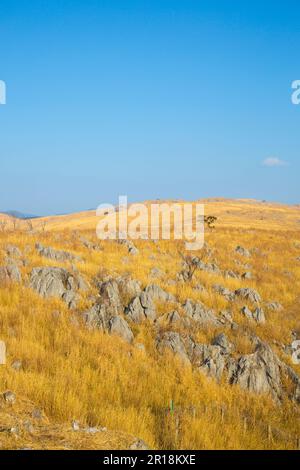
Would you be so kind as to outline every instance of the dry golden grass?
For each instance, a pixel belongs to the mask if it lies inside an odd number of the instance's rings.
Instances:
[[[242,264],[250,263],[253,280],[243,281],[198,271],[191,283],[168,284],[181,269],[182,242],[162,241],[156,244],[150,241],[136,241],[140,253],[136,256],[128,255],[126,248],[114,242],[100,242],[101,251],[90,251],[80,242],[79,234],[96,243],[95,228],[97,220],[93,212],[33,220],[33,234],[23,221],[14,231],[9,224],[0,232],[0,267],[5,261],[5,246],[9,244],[18,246],[30,264],[22,267],[23,285],[12,284],[0,287],[0,338],[7,343],[8,364],[0,367],[0,391],[13,390],[18,398],[12,408],[2,402],[0,410],[0,426],[4,427],[23,422],[33,406],[42,409],[48,419],[44,423],[34,423],[34,435],[22,430],[18,438],[7,432],[0,433],[0,445],[4,448],[127,448],[135,435],[141,438],[152,448],[225,449],[282,449],[295,448],[296,440],[300,436],[299,409],[288,400],[278,407],[270,397],[253,395],[231,386],[217,383],[181,364],[172,355],[158,356],[154,344],[155,332],[152,324],[134,325],[135,343],[144,343],[146,352],[100,332],[87,330],[80,320],[80,312],[91,304],[89,296],[95,292],[91,279],[100,273],[106,272],[113,275],[129,274],[144,285],[154,282],[175,295],[182,303],[188,298],[203,302],[218,312],[228,306],[224,298],[213,292],[212,285],[219,283],[233,290],[244,285],[257,289],[265,301],[279,301],[285,308],[279,312],[266,311],[267,323],[256,327],[241,316],[239,303],[233,307],[233,318],[248,331],[253,331],[270,344],[282,360],[289,361],[279,344],[289,344],[291,330],[300,329],[299,318],[300,262],[295,259],[300,255],[299,208],[248,201],[213,200],[206,202],[206,213],[218,216],[217,228],[206,233],[206,241],[214,251],[212,257],[223,270],[230,269],[241,273],[247,270]],[[70,311],[62,301],[54,299],[43,300],[28,287],[28,275],[34,266],[62,266],[72,270],[71,263],[58,263],[39,256],[34,248],[36,242],[79,254],[84,261],[75,263],[77,269],[91,284],[91,289],[83,297],[77,311]],[[93,436],[70,431],[70,423],[75,418],[84,426],[107,426],[108,432]],[[252,346],[247,338],[232,330],[225,333],[236,346],[236,354],[252,353]],[[257,249],[249,261],[232,252],[237,245]],[[206,328],[197,333],[197,341],[209,342],[217,331]],[[162,278],[150,280],[149,273],[154,266],[163,272]],[[17,372],[9,366],[16,359],[22,359],[23,369]],[[173,417],[167,411],[170,400],[174,400],[176,413]],[[205,285],[207,292],[196,291],[193,287],[197,284]],[[268,437],[268,426],[273,427],[273,435]],[[165,314],[163,306],[158,306],[160,314]],[[300,375],[300,366],[293,366],[295,371]],[[177,416],[180,425],[176,431]]]

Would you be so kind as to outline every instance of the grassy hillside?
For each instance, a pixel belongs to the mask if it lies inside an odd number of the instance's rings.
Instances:
[[[162,321],[158,326],[148,322],[132,325],[135,341],[130,345],[118,337],[86,328],[81,313],[92,306],[97,292],[96,279],[129,275],[144,287],[153,282],[175,296],[178,302],[183,303],[188,299],[202,302],[217,313],[229,308],[228,301],[213,290],[213,284],[221,284],[231,290],[247,287],[257,290],[265,302],[279,302],[284,308],[279,311],[266,310],[266,323],[257,325],[240,314],[241,304],[230,305],[234,320],[239,326],[238,330],[227,328],[226,335],[235,346],[235,356],[252,353],[253,347],[249,338],[253,333],[270,345],[275,353],[299,375],[300,369],[284,351],[284,346],[291,344],[291,331],[300,331],[299,309],[300,275],[300,221],[299,208],[251,201],[206,200],[206,213],[218,217],[216,228],[206,232],[206,242],[209,248],[195,253],[204,262],[215,262],[222,269],[243,273],[248,262],[252,277],[248,280],[231,278],[198,270],[190,282],[179,282],[176,277],[182,268],[183,242],[167,241],[135,241],[139,254],[129,255],[126,247],[114,242],[100,242],[95,237],[96,216],[93,212],[33,220],[31,225],[23,221],[14,226],[10,220],[0,228],[0,267],[7,263],[7,245],[17,246],[21,252],[18,263],[22,278],[22,283],[10,282],[0,284],[0,340],[5,341],[7,349],[7,364],[0,367],[0,391],[11,390],[16,394],[16,404],[0,403],[0,425],[18,423],[22,430],[16,438],[11,432],[1,432],[0,441],[1,448],[40,447],[128,448],[135,435],[144,440],[151,448],[214,449],[295,449],[300,433],[300,406],[285,397],[279,405],[268,395],[256,395],[224,381],[220,383],[189,366],[185,366],[178,358],[167,351],[160,355],[155,346],[156,332],[170,328]],[[77,270],[89,285],[75,308],[69,309],[63,300],[55,298],[44,299],[29,287],[29,278],[33,267],[59,266],[71,271]],[[39,256],[35,243],[76,254],[82,261],[58,261]],[[82,439],[70,429],[72,420],[78,420],[81,427],[105,426],[109,431]],[[226,328],[206,326],[193,332],[197,341],[208,345],[214,336]],[[250,259],[242,259],[234,250],[239,244],[252,252]],[[30,414],[32,405],[42,410],[44,422],[36,422]],[[171,303],[166,311],[166,305],[156,305],[160,316],[173,309]],[[99,248],[89,250],[82,241],[83,237]],[[32,422],[33,430],[29,432],[24,424],[27,418]],[[10,366],[17,360],[21,361],[22,367],[17,370]],[[161,273],[154,278],[150,274],[153,267]],[[174,404],[174,413],[169,410],[171,399]],[[199,283],[205,290],[196,289]],[[180,323],[175,330],[181,332]]]

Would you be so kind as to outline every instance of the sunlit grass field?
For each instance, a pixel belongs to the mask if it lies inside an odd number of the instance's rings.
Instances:
[[[21,266],[22,284],[0,285],[0,339],[6,342],[8,364],[0,367],[0,391],[13,390],[18,399],[11,412],[16,420],[24,417],[23,399],[43,410],[49,424],[47,447],[59,447],[55,434],[60,434],[62,443],[68,437],[72,419],[88,426],[105,426],[110,431],[102,443],[92,438],[72,443],[73,447],[98,448],[127,448],[130,436],[138,436],[154,449],[296,449],[300,435],[300,407],[287,400],[278,406],[269,396],[257,396],[225,383],[218,384],[201,373],[183,365],[170,354],[159,355],[155,347],[156,326],[148,322],[133,326],[135,341],[131,346],[117,337],[90,330],[83,324],[80,313],[90,306],[97,291],[92,279],[104,272],[113,276],[128,274],[144,286],[154,282],[175,296],[182,304],[187,299],[200,301],[217,312],[227,308],[227,302],[211,288],[217,282],[232,290],[245,286],[255,288],[266,302],[279,302],[284,308],[280,311],[266,311],[267,320],[264,325],[251,324],[239,314],[240,304],[232,306],[233,319],[247,331],[253,330],[257,336],[269,343],[280,358],[293,367],[296,373],[300,374],[300,366],[293,365],[281,346],[291,343],[291,330],[300,330],[300,249],[300,207],[249,201],[205,200],[205,212],[218,218],[214,229],[206,229],[205,240],[212,251],[210,260],[202,250],[193,254],[208,262],[214,261],[224,270],[245,271],[237,262],[251,264],[252,280],[224,279],[221,275],[198,271],[189,283],[172,282],[181,269],[184,246],[181,241],[135,241],[139,254],[129,256],[126,248],[112,241],[98,241],[95,234],[97,217],[91,212],[33,220],[31,224],[23,220],[13,226],[10,218],[0,229],[0,266],[5,264],[5,249],[7,245],[17,245],[27,263]],[[40,257],[35,248],[36,242],[79,255],[83,261],[72,263],[90,285],[75,310],[69,310],[62,300],[41,298],[29,288],[29,274],[34,266],[61,266],[72,271],[74,266]],[[43,438],[32,436],[16,438],[1,432],[0,443],[1,448],[18,448],[24,444],[43,448]],[[225,334],[236,346],[235,355],[253,353],[251,343],[237,331],[228,329]],[[206,327],[194,334],[199,342],[209,343],[220,329]],[[255,250],[250,259],[241,259],[234,251],[237,245]],[[81,235],[99,246],[99,251],[87,249],[80,240]],[[6,406],[0,405],[0,427],[7,418]],[[22,360],[22,369],[16,372],[10,365],[16,359]],[[155,279],[149,277],[154,266],[164,274]],[[193,288],[199,283],[207,289],[202,292]],[[145,352],[137,347],[138,342],[145,345]],[[160,314],[166,313],[161,305],[157,307]],[[169,411],[171,400],[174,405],[174,412]]]

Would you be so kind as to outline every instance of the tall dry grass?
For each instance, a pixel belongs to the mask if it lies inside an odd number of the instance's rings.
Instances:
[[[97,292],[92,283],[92,278],[104,271],[113,275],[129,274],[144,285],[154,282],[175,295],[182,302],[189,298],[195,301],[201,301],[218,312],[228,307],[228,303],[211,289],[213,284],[219,283],[233,290],[244,285],[257,289],[265,301],[279,301],[285,308],[279,312],[267,311],[266,325],[255,326],[241,316],[239,303],[232,307],[234,320],[249,332],[253,331],[263,340],[269,342],[281,359],[290,362],[280,345],[289,344],[291,331],[299,328],[299,311],[300,263],[295,260],[300,254],[298,230],[275,230],[271,225],[265,229],[245,230],[240,227],[218,227],[207,235],[206,240],[213,251],[209,262],[216,261],[223,270],[230,269],[241,273],[248,270],[254,275],[252,280],[225,279],[221,276],[197,271],[191,283],[169,283],[181,269],[182,243],[165,241],[155,244],[149,241],[137,242],[140,252],[137,256],[127,255],[126,248],[113,242],[102,243],[101,251],[90,251],[84,247],[77,233],[70,229],[58,230],[40,230],[32,234],[23,229],[0,232],[0,265],[5,263],[5,247],[9,244],[18,246],[29,264],[21,267],[23,279],[22,285],[13,284],[0,287],[0,338],[6,342],[8,353],[8,365],[0,367],[0,390],[11,389],[20,397],[25,397],[40,406],[53,422],[67,423],[74,419],[91,426],[99,425],[138,436],[154,448],[223,449],[278,449],[295,448],[296,439],[300,436],[299,409],[288,400],[280,405],[274,403],[270,397],[253,395],[226,384],[219,384],[200,373],[182,365],[170,353],[159,357],[154,346],[155,330],[152,324],[134,326],[135,343],[144,343],[146,352],[99,331],[88,331],[81,321],[80,312],[91,304],[90,295]],[[63,302],[53,299],[43,300],[27,286],[30,270],[36,266],[62,266],[73,269],[70,263],[58,263],[40,257],[34,248],[35,242],[76,253],[85,261],[74,264],[80,273],[90,282],[91,288],[83,297],[77,311],[69,311]],[[233,330],[226,330],[226,334],[235,345],[237,355],[252,352],[252,346],[247,336]],[[205,328],[196,334],[198,342],[210,342],[217,330]],[[237,244],[256,251],[249,260],[233,253]],[[154,266],[164,272],[162,277],[150,281],[149,273]],[[9,366],[16,359],[22,359],[23,367],[19,372]],[[82,231],[85,237],[95,241],[94,231]],[[174,417],[168,410],[171,399],[175,405]],[[201,283],[208,291],[202,292],[193,288]],[[275,430],[271,436],[267,433],[268,426]],[[295,371],[300,374],[300,367],[291,364]],[[160,305],[160,314],[165,312]],[[248,262],[252,267],[244,268]]]

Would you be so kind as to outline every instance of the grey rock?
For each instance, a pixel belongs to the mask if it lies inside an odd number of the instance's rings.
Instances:
[[[259,307],[254,310],[254,312],[253,312],[246,306],[245,306],[241,309],[241,313],[245,316],[250,320],[253,320],[257,322],[257,323],[264,324],[266,320],[265,319],[265,315],[263,309]]]
[[[167,320],[169,323],[170,324],[180,323],[181,322],[181,318],[178,312],[176,311],[174,311],[167,314]]]
[[[38,408],[34,408],[31,414],[32,418],[36,420],[41,420],[43,418],[43,414],[41,410]]]
[[[116,335],[120,337],[126,341],[130,343],[132,342],[134,337],[132,332],[127,322],[120,316],[113,316],[109,321],[109,333]]]
[[[254,312],[253,313],[253,318],[257,323],[264,324],[266,321],[264,311],[262,308],[256,308]]]
[[[266,307],[270,310],[275,311],[279,311],[283,309],[283,306],[278,302],[270,302],[266,304]]]
[[[89,427],[84,430],[84,431],[89,434],[95,434],[101,431],[96,427]]]
[[[261,298],[257,291],[253,290],[255,289],[247,288],[240,288],[235,291],[235,295],[243,299],[251,301],[253,303],[259,303],[261,302]]]
[[[131,278],[127,276],[128,277],[124,276],[116,279],[117,283],[118,283],[119,291],[121,296],[127,296],[131,298],[132,299],[140,294],[142,290],[140,281]]]
[[[145,345],[141,343],[136,343],[135,346],[139,351],[145,352],[146,350]]]
[[[53,260],[58,261],[75,261],[79,262],[83,260],[78,256],[68,252],[59,250],[56,250],[50,247],[45,247],[39,243],[37,243],[35,247],[40,256]]]
[[[66,269],[55,267],[39,267],[32,270],[30,277],[30,287],[36,291],[41,296],[45,298],[56,297],[63,299],[71,309],[73,308],[78,300],[77,291],[84,286],[84,282],[80,276],[70,274]]]
[[[244,316],[250,320],[254,319],[253,318],[253,315],[251,310],[246,306],[243,306],[241,310],[241,312]]]
[[[74,420],[73,420],[71,424],[72,430],[76,432],[80,430],[80,425],[78,421]]]
[[[13,404],[16,402],[16,397],[15,393],[14,393],[11,391],[7,391],[3,393],[3,398],[6,403]]]
[[[240,277],[240,275],[234,271],[232,270],[226,270],[224,273],[224,277],[227,278],[239,279]]]
[[[174,296],[165,291],[157,285],[155,284],[151,284],[146,287],[144,292],[150,296],[153,300],[156,300],[166,302],[171,302],[175,301],[175,300]]]
[[[11,368],[15,370],[16,371],[17,371],[21,370],[23,365],[21,360],[14,360],[11,364]]]
[[[270,393],[275,398],[279,399],[282,394],[282,386],[280,372],[280,367],[278,359],[269,346],[261,343],[257,347],[256,351],[252,354],[243,356],[237,361],[236,365],[232,370],[229,379],[230,383],[237,384],[242,388],[255,393]]]
[[[248,271],[244,273],[243,273],[241,277],[242,277],[242,279],[248,280],[252,279],[252,273]]]
[[[157,338],[157,348],[160,353],[163,353],[165,349],[169,350],[176,356],[186,364],[190,363],[190,361],[185,347],[184,342],[180,334],[176,332],[165,332]]]
[[[162,277],[164,273],[159,269],[159,268],[155,267],[151,269],[150,273],[150,277],[153,278],[158,278]]]
[[[237,246],[235,250],[235,252],[242,256],[246,257],[250,257],[251,255],[249,251],[250,250],[248,250],[241,246]]]
[[[21,274],[17,265],[12,263],[5,266],[0,266],[0,284],[10,282],[15,282],[20,283],[22,279]]]
[[[83,313],[83,317],[88,327],[94,329],[99,329],[110,334],[119,336],[128,342],[132,342],[133,338],[133,334],[127,322],[120,316],[115,314],[115,309],[108,305],[101,303],[97,303],[89,310]]]
[[[117,314],[122,308],[122,303],[121,301],[119,288],[118,284],[116,280],[110,280],[106,282],[103,282],[100,286],[99,293],[102,300],[113,308]]]
[[[155,284],[150,284],[143,290],[139,296],[133,299],[125,310],[125,315],[129,317],[133,321],[136,323],[140,323],[146,318],[153,321],[156,317],[155,302],[159,301],[164,302],[175,301],[174,297]]]
[[[215,316],[214,311],[207,308],[201,303],[194,303],[190,300],[187,300],[183,307],[186,316],[192,320],[202,325],[209,324],[218,326],[220,324],[219,320]]]
[[[72,290],[67,290],[62,296],[62,298],[71,310],[72,309],[76,308],[78,302],[80,297],[79,296],[77,293]]]
[[[144,309],[141,303],[140,297],[135,297],[125,310],[125,314],[129,319],[135,323],[141,323],[145,318]]]
[[[138,438],[137,437],[131,445],[130,444],[129,450],[149,450],[149,446],[142,440]]]
[[[111,310],[110,307],[102,303],[95,303],[89,310],[84,312],[82,315],[85,321],[87,326],[91,329],[99,329],[105,331],[109,331],[109,321],[115,314],[114,310]]]
[[[233,320],[232,314],[231,312],[227,310],[224,310],[220,312],[220,315],[221,317],[224,321],[224,323],[229,323],[231,324]]]
[[[209,273],[216,274],[220,274],[221,272],[220,268],[214,263],[209,263],[207,264],[200,261],[197,266],[199,269]]]
[[[234,348],[232,343],[230,343],[228,339],[224,333],[221,333],[214,338],[212,342],[212,345],[217,346],[219,346],[221,350],[221,353],[226,354],[230,354],[233,350]]]
[[[26,431],[31,434],[34,432],[34,427],[31,422],[30,420],[25,420],[23,424],[23,426],[25,430]]]
[[[221,349],[219,346],[209,345],[196,345],[193,351],[192,362],[195,366],[204,372],[209,376],[214,378],[219,381],[221,379],[225,366],[225,359]]]
[[[7,245],[6,247],[6,251],[7,255],[12,257],[16,257],[18,258],[22,256],[22,254],[19,248],[13,245]]]
[[[213,290],[220,295],[221,295],[224,297],[229,301],[234,301],[235,297],[235,293],[234,293],[227,288],[221,285],[217,284],[213,286]]]

